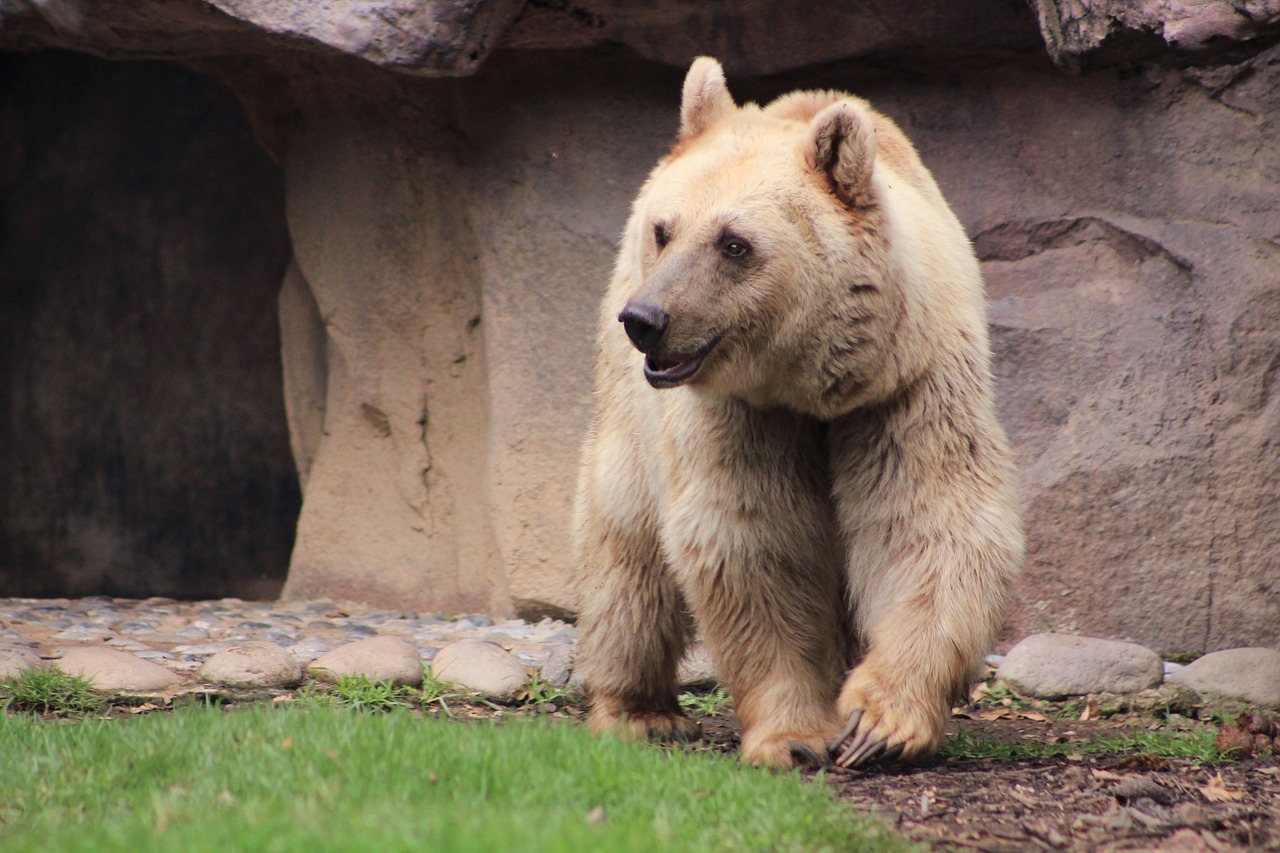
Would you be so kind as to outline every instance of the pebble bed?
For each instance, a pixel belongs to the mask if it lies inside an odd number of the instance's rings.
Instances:
[[[75,599],[0,599],[0,655],[34,655],[47,664],[55,664],[74,649],[107,647],[166,668],[187,683],[200,682],[200,670],[212,658],[252,642],[268,643],[287,651],[303,669],[332,650],[375,637],[397,637],[416,648],[423,662],[430,663],[442,649],[464,640],[481,641],[501,648],[530,674],[544,672],[550,659],[555,665],[554,679],[563,687],[571,678],[572,648],[577,636],[575,626],[550,618],[532,624],[521,619],[497,620],[482,614],[450,615],[381,610],[330,601],[251,602],[233,599],[186,602],[160,598],[142,600],[92,597]]]
[[[424,663],[439,678],[498,701],[519,700],[535,674],[550,687],[580,689],[574,670],[575,626],[549,617],[535,623],[476,614],[458,616],[377,609],[332,601],[251,602],[235,599],[187,602],[161,598],[141,600],[92,597],[77,599],[0,599],[0,678],[10,677],[27,668],[53,665],[83,676],[103,690],[166,695],[223,686],[284,691],[308,679],[332,681],[349,674],[420,685]],[[1215,696],[1265,709],[1280,709],[1280,650],[1254,647],[1212,652],[1185,666],[1162,661],[1156,652],[1132,643],[1060,634],[1037,634],[1023,639],[1004,656],[987,657],[994,676],[1025,696],[1053,699],[1096,694],[1149,695],[1159,703]],[[713,685],[716,673],[702,644],[695,644],[681,665],[681,687]]]

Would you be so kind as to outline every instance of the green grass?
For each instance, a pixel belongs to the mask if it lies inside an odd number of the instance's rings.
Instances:
[[[718,687],[713,690],[704,694],[689,692],[684,693],[679,696],[679,703],[684,712],[704,716],[713,716],[726,712],[731,706],[731,700],[722,687]]]
[[[380,680],[371,680],[362,675],[343,676],[331,689],[332,696],[336,702],[361,712],[387,712],[398,708],[403,709],[415,707],[423,694],[410,687]]]
[[[531,675],[522,701],[526,704],[537,706],[553,706],[571,701],[574,697],[569,689],[556,686],[542,679],[538,672]]]
[[[1167,759],[1214,763],[1226,760],[1227,756],[1216,746],[1216,733],[1208,727],[1197,731],[1149,730],[1130,730],[1080,743],[1050,743],[1028,740],[991,740],[977,737],[963,730],[943,743],[939,750],[939,756],[956,759],[1037,760],[1074,755],[1120,755],[1147,754]]]
[[[97,719],[75,724],[44,722],[23,714],[0,718],[0,850],[16,851],[275,850],[621,851],[904,850],[903,844],[835,800],[824,785],[806,783],[800,776],[747,769],[728,756],[658,748],[593,737],[580,726],[539,720],[460,724],[410,713],[356,714],[339,707],[321,706],[231,710],[195,707],[117,720]]]
[[[88,680],[51,668],[23,670],[17,677],[0,680],[0,711],[15,710],[64,717],[81,717],[97,713],[106,707],[105,697],[93,690]]]

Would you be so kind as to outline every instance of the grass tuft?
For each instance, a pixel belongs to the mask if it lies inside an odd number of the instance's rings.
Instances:
[[[689,692],[680,695],[679,699],[680,707],[688,713],[704,716],[715,716],[726,712],[731,706],[731,700],[722,687],[716,687],[715,689],[704,694]]]
[[[55,668],[23,670],[18,676],[0,681],[0,706],[4,709],[72,718],[88,716],[102,711],[106,705],[105,697],[94,690],[89,681],[78,676],[65,673]]]
[[[573,697],[572,691],[565,688],[557,687],[542,679],[538,673],[533,673],[525,690],[522,701],[526,704],[542,707],[560,705],[572,701]]]
[[[336,703],[347,706],[359,712],[386,712],[396,709],[404,709],[416,707],[421,694],[410,687],[383,680],[372,680],[362,675],[343,676],[331,689],[331,695]]]

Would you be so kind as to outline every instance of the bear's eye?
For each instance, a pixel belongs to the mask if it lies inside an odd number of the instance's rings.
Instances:
[[[655,243],[659,251],[665,248],[670,241],[670,234],[668,228],[665,223],[654,223],[654,237]]]
[[[751,250],[750,244],[744,239],[737,237],[729,236],[724,239],[721,244],[721,251],[725,256],[730,258],[739,259],[747,255]]]

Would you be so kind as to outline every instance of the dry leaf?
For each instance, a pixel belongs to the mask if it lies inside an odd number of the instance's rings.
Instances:
[[[1125,777],[1110,771],[1099,769],[1092,769],[1091,772],[1094,777],[1101,781],[1116,781]]]
[[[1011,712],[1008,709],[1002,708],[979,712],[976,718],[985,721],[993,721],[1009,717]]]
[[[1043,714],[1031,711],[1022,711],[1017,712],[1017,716],[1027,720],[1041,722],[1046,722],[1048,718]]]
[[[1211,802],[1231,802],[1243,800],[1246,794],[1242,791],[1229,790],[1225,786],[1225,782],[1220,773],[1210,779],[1207,785],[1199,788],[1202,795]]]
[[[1097,719],[1099,715],[1099,706],[1097,700],[1090,700],[1086,705],[1079,718],[1080,721],[1085,721]]]

